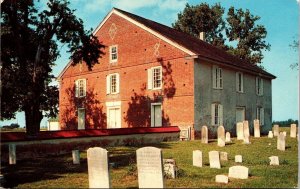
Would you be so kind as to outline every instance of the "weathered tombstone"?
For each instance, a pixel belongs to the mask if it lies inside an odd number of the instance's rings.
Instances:
[[[279,165],[279,160],[278,156],[272,156],[268,158],[270,159],[270,165]]]
[[[249,137],[250,139],[250,136],[245,135],[244,137],[243,144],[251,144],[250,141]]]
[[[92,147],[94,148],[89,148],[87,151],[88,174],[89,180],[89,187],[92,188],[110,188],[110,178],[108,168],[108,151],[105,149],[98,147]]]
[[[285,137],[286,137],[287,134],[286,131],[284,131],[282,132]]]
[[[250,136],[249,126],[249,122],[247,121],[243,121],[243,126],[244,134],[244,138],[246,136]]]
[[[297,132],[297,128],[296,124],[291,124],[290,129],[290,137],[292,138],[296,138]]]
[[[220,152],[220,160],[223,161],[228,161],[228,153],[226,152]]]
[[[255,119],[254,122],[254,137],[259,138],[260,136],[260,123],[258,119]]]
[[[219,183],[226,183],[227,185],[228,181],[228,176],[224,175],[216,175],[216,182]]]
[[[73,164],[80,164],[80,155],[79,150],[72,150],[72,154]]]
[[[278,126],[277,124],[273,126],[273,130],[274,136],[278,136],[279,134],[279,124]]]
[[[14,144],[9,144],[9,164],[12,164],[10,165],[15,164],[16,164],[16,145]]]
[[[209,158],[210,168],[216,168],[220,169],[221,167],[220,163],[220,159],[219,152],[217,151],[210,151],[209,154]]]
[[[240,163],[242,163],[242,155],[236,155],[235,158],[235,162]]]
[[[238,122],[236,126],[237,132],[236,130],[237,134],[237,140],[243,140],[244,136],[243,122]]]
[[[163,159],[164,170],[164,174],[169,178],[171,178],[175,179],[177,176],[177,168],[176,163],[174,159]]]
[[[219,126],[217,131],[218,137],[218,146],[223,147],[225,146],[225,130],[223,126]]]
[[[280,132],[277,139],[277,149],[283,151],[285,151],[285,138],[286,138],[282,132]]]
[[[243,166],[233,166],[229,168],[229,173],[228,177],[232,178],[243,179],[248,179],[249,171],[249,169],[247,167]]]
[[[272,131],[269,131],[268,136],[268,138],[273,138],[273,134]]]
[[[193,166],[200,167],[202,167],[202,151],[198,150],[194,150],[196,151],[193,151]]]
[[[225,142],[231,142],[231,139],[230,132],[226,132],[225,138]]]
[[[137,150],[136,151],[137,162],[138,176],[138,180],[139,188],[164,188],[163,173],[162,157],[162,153],[161,149],[153,147],[144,147]]]
[[[202,126],[201,131],[201,142],[204,143],[208,143],[208,130],[207,126]]]

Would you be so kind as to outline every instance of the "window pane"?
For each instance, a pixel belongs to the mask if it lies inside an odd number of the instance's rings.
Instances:
[[[161,68],[156,68],[154,69],[153,70],[153,87],[156,88],[160,88],[161,86]]]
[[[80,98],[82,96],[84,96],[84,84],[83,80],[79,80],[79,94]]]
[[[111,93],[115,93],[116,91],[116,75],[111,75],[111,79],[110,77],[111,81],[110,79],[111,85]]]

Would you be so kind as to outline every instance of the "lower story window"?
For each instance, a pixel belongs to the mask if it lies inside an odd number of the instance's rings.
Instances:
[[[257,107],[256,114],[256,119],[258,119],[260,123],[260,125],[264,125],[264,108],[260,107]]]
[[[211,124],[215,126],[223,125],[223,107],[222,105],[218,103],[215,103],[211,105]]]

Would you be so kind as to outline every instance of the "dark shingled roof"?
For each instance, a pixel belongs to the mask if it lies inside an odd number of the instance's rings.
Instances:
[[[215,61],[228,65],[255,72],[259,74],[262,74],[275,80],[275,76],[265,71],[257,66],[242,60],[228,53],[227,52],[216,47],[195,37],[180,31],[174,29],[169,27],[153,21],[133,14],[116,8],[113,8],[116,10],[136,21],[168,38],[170,40],[182,46],[198,55],[200,57],[206,58]]]

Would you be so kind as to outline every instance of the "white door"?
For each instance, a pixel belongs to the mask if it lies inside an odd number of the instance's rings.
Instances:
[[[120,108],[109,108],[108,111],[108,128],[121,128],[121,115]]]
[[[78,109],[78,130],[80,130],[85,129],[85,109]]]
[[[237,107],[236,110],[236,123],[241,122],[243,122],[245,119],[245,108],[243,107]]]
[[[162,125],[162,111],[161,104],[152,104],[151,109],[151,126],[154,127],[161,127]]]

